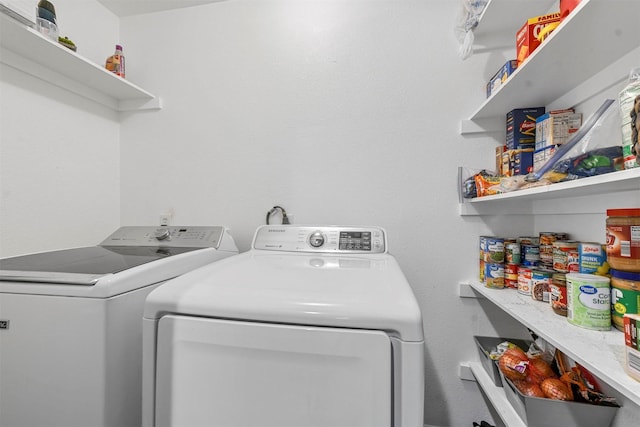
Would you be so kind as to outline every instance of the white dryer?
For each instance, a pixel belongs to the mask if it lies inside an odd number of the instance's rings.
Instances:
[[[423,425],[424,370],[424,339],[421,313],[411,288],[394,257],[388,253],[385,230],[377,227],[318,227],[284,225],[258,227],[250,251],[180,276],[153,291],[147,298],[143,323],[143,426],[278,427],[417,427]]]
[[[149,292],[167,280],[199,267],[239,253],[227,228],[216,226],[198,227],[122,227],[97,246],[67,249],[0,259],[0,427],[105,427],[139,426],[141,422],[142,317],[145,299]]]

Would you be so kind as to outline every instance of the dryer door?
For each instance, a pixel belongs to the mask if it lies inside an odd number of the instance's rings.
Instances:
[[[160,319],[157,345],[156,426],[190,426],[233,427],[248,426],[299,427],[357,427],[390,426],[392,422],[392,352],[390,338],[384,332],[233,321],[170,315]]]

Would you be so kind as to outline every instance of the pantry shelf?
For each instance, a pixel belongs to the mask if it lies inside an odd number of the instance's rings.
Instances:
[[[497,412],[500,418],[507,427],[526,427],[526,425],[513,408],[507,398],[503,388],[495,385],[479,362],[469,362],[468,365],[472,372],[475,379]]]
[[[559,94],[568,92],[616,60],[640,46],[640,42],[633,32],[640,14],[640,2],[613,2],[606,0],[583,0],[576,8],[528,59],[511,75],[507,81],[470,116],[469,121],[474,122],[493,117],[503,118],[507,112],[515,108],[545,106],[555,100]],[[477,133],[478,129],[463,120],[460,133]],[[614,25],[602,25],[603,21]]]
[[[560,211],[555,205],[550,212],[535,211],[531,202],[561,199],[571,197],[590,196],[611,194],[630,191],[635,196],[628,201],[629,205],[640,205],[640,168],[616,172],[538,187],[514,191],[507,193],[465,200],[460,205],[459,215],[463,216],[490,215],[500,213],[508,205],[510,214],[559,213],[571,213],[573,209],[577,213],[593,213],[585,210],[585,206],[578,204],[569,204],[565,207],[570,211]]]
[[[2,63],[108,107],[116,111],[129,111],[161,108],[161,100],[152,94],[125,79],[119,77],[61,45],[46,38],[33,29],[3,14],[0,14],[0,45],[2,49],[0,59]]]
[[[478,26],[474,30],[475,44],[481,47],[491,48],[495,41],[494,35],[498,35],[505,39],[509,39],[509,46],[515,46],[515,35],[525,21],[531,17],[541,15],[547,13],[557,2],[557,0],[540,0],[533,2],[515,2],[512,0],[489,0],[480,17]],[[506,15],[510,19],[505,19]]]
[[[569,323],[565,317],[555,314],[550,308],[548,304],[534,300],[529,296],[523,295],[512,289],[496,289],[488,288],[479,283],[461,284],[470,287],[474,292],[490,301],[526,327],[582,365],[602,381],[615,389],[635,404],[640,406],[640,383],[631,378],[624,370],[624,334],[616,329],[608,331],[596,331],[578,327]]]

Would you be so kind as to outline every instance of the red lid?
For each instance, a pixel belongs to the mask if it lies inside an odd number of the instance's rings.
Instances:
[[[620,217],[640,217],[640,208],[629,208],[625,209],[610,209],[606,210],[607,216]]]

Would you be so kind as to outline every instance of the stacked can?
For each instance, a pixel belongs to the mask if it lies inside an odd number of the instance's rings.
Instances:
[[[539,263],[532,271],[531,295],[533,299],[538,301],[549,302],[550,298],[550,291],[552,283],[552,277],[554,273],[553,266],[553,262],[554,244],[559,241],[568,239],[568,234],[560,232],[539,232]]]
[[[567,299],[566,274],[570,272],[577,272],[579,268],[579,263],[578,242],[567,240],[569,239],[559,239],[553,243],[553,268],[554,272],[550,288],[549,302],[552,309],[556,314],[567,316]]]
[[[504,265],[505,256],[504,239],[492,236],[481,236],[480,239],[481,258],[480,263],[480,272],[481,280],[487,287],[494,288],[503,288],[505,275],[505,263]]]
[[[507,288],[518,289],[518,269],[521,259],[520,245],[516,238],[505,239],[505,269],[504,286]]]
[[[518,242],[520,245],[520,259],[521,263],[518,267],[518,285],[517,289],[519,293],[526,295],[531,295],[533,268],[537,267],[540,261],[539,237],[519,237]]]

